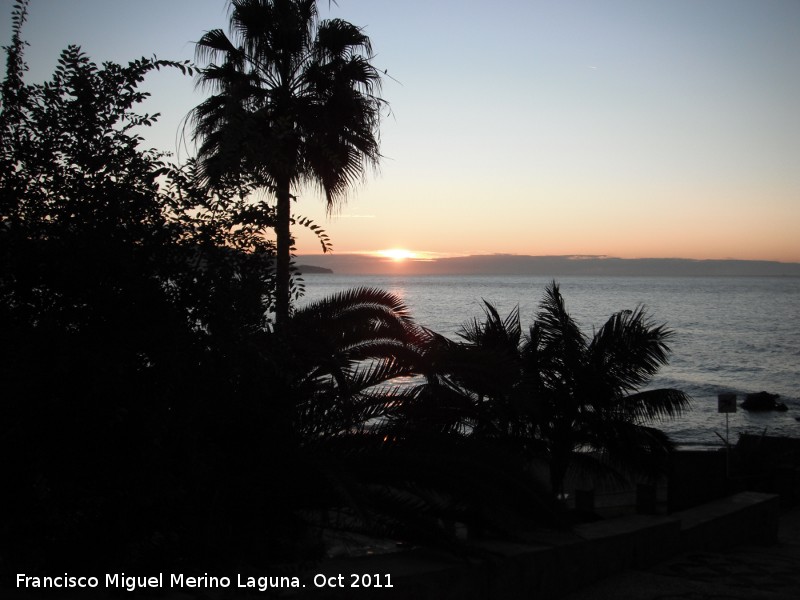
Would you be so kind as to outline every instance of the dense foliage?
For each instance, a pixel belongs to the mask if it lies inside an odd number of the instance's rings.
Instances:
[[[160,152],[141,149],[137,131],[153,122],[157,115],[137,114],[136,107],[147,95],[137,90],[147,73],[163,67],[192,72],[189,64],[144,58],[125,65],[92,63],[75,45],[62,52],[53,78],[42,84],[25,84],[22,31],[27,6],[21,2],[13,12],[14,36],[8,49],[0,119],[0,320],[0,380],[3,386],[2,450],[13,492],[3,497],[3,568],[16,563],[27,568],[90,566],[97,560],[122,564],[183,560],[188,547],[197,557],[235,543],[248,548],[270,524],[251,520],[256,513],[232,510],[243,499],[216,492],[221,482],[247,470],[263,435],[275,440],[290,427],[270,414],[269,403],[252,402],[266,390],[264,361],[253,348],[266,335],[273,288],[269,246],[255,246],[251,228],[229,229],[237,221],[236,202],[228,201],[220,212],[216,196],[192,194]],[[247,513],[248,528],[234,526],[236,518]],[[258,490],[246,497],[260,505]],[[210,536],[207,527],[222,530]],[[217,510],[225,519],[211,518]]]

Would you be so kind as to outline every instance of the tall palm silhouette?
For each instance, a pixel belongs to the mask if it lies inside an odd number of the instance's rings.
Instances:
[[[209,63],[199,74],[198,86],[212,90],[213,95],[193,109],[191,117],[194,140],[199,143],[198,155],[204,177],[212,186],[227,179],[244,180],[269,190],[276,198],[276,320],[279,325],[287,321],[289,313],[291,233],[291,200],[298,187],[309,183],[324,192],[329,212],[336,207],[369,167],[376,167],[379,160],[379,126],[384,102],[377,94],[381,85],[380,73],[372,64],[371,40],[356,26],[340,19],[319,20],[316,0],[230,0],[230,37],[219,29],[207,32],[196,45],[198,59]]]

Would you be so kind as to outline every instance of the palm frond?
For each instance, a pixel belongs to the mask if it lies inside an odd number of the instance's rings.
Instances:
[[[538,327],[537,338],[542,345],[552,348],[552,353],[559,354],[565,363],[574,367],[580,360],[587,343],[586,337],[568,312],[558,284],[554,280],[546,287],[544,297],[540,304],[540,308],[536,319]]]
[[[394,350],[392,346],[389,353],[384,350],[376,356],[385,356],[374,360],[365,360],[357,363],[348,371],[348,380],[352,389],[360,392],[391,380],[398,378],[412,376],[416,371],[393,356]]]
[[[224,32],[220,29],[215,29],[205,33],[196,44],[195,56],[197,61],[202,62],[210,62],[221,59],[228,61],[233,57],[238,55],[241,56],[241,50],[235,46]]]
[[[359,319],[352,319],[354,324],[362,322],[365,312],[369,312],[372,320],[371,327],[375,327],[381,324],[392,322],[412,326],[413,320],[408,309],[399,296],[386,291],[375,288],[362,287],[341,292],[312,303],[296,311],[294,318],[297,322],[308,321],[315,322],[337,320],[344,323],[350,317],[357,315]]]
[[[668,341],[674,334],[663,325],[654,325],[649,318],[643,306],[633,311],[622,311],[615,314],[596,332],[588,348],[589,361],[622,391],[629,391],[645,385],[656,372],[669,361],[669,351]]]
[[[320,22],[315,48],[317,52],[317,59],[321,62],[328,61],[332,59],[350,59],[359,52],[364,52],[368,57],[372,57],[372,47],[370,38],[366,35],[361,28],[340,19],[331,19]]]
[[[691,398],[680,390],[664,388],[666,389],[654,389],[642,391],[628,396],[622,401],[622,407],[626,414],[640,422],[646,421],[651,422],[680,417],[683,413],[691,407]]]

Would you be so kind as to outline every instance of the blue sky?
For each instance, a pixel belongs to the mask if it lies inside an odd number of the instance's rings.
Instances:
[[[494,2],[339,0],[338,6],[320,2],[321,14],[341,17],[366,28],[376,50],[375,64],[389,73],[382,92],[393,108],[382,127],[383,162],[379,173],[367,178],[338,213],[328,218],[322,200],[309,190],[302,193],[296,212],[313,218],[329,230],[336,252],[367,251],[396,247],[442,255],[483,253],[582,254],[645,257],[731,258],[800,261],[800,6],[798,0],[526,1],[498,0]],[[77,42],[93,60],[125,61],[144,55],[175,59],[193,58],[194,42],[208,29],[226,26],[226,6],[223,0],[32,0],[24,36],[31,44],[27,54],[30,82],[47,78],[62,47]],[[174,152],[181,119],[202,98],[190,78],[164,71],[149,79],[146,87],[153,95],[146,110],[163,113],[159,126],[144,133],[150,145]],[[317,252],[313,237],[299,233],[299,251]],[[0,0],[1,14],[9,15],[13,2]],[[0,38],[6,43],[11,33],[7,18]]]

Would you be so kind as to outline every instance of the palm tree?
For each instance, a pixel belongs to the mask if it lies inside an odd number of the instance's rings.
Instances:
[[[668,342],[674,336],[672,331],[651,321],[643,307],[617,312],[590,338],[583,333],[568,312],[558,285],[553,281],[547,288],[536,320],[523,344],[522,355],[526,376],[524,384],[536,400],[531,420],[549,463],[551,484],[555,494],[563,493],[564,481],[570,465],[596,472],[600,469],[619,475],[641,475],[652,477],[663,471],[672,445],[667,435],[651,425],[661,419],[678,417],[690,404],[689,396],[676,389],[645,389],[662,365],[667,364],[670,352]]]
[[[213,186],[226,179],[243,180],[269,190],[276,198],[276,321],[281,326],[289,317],[291,232],[291,201],[299,186],[313,184],[324,193],[329,211],[336,208],[369,167],[376,167],[379,160],[379,124],[384,101],[376,95],[381,85],[380,73],[370,62],[373,57],[370,39],[356,26],[339,19],[319,20],[316,0],[230,0],[230,38],[220,28],[207,32],[197,44],[197,59],[210,62],[199,74],[198,85],[215,93],[193,110],[191,117],[204,177]]]
[[[590,338],[583,333],[568,312],[557,283],[548,285],[537,318],[527,335],[522,335],[518,309],[503,319],[490,303],[485,303],[485,320],[467,323],[460,332],[461,341],[455,342],[436,336],[427,350],[435,363],[437,389],[467,398],[474,408],[469,424],[474,435],[506,438],[530,456],[545,458],[549,466],[552,493],[563,494],[564,481],[570,467],[620,477],[631,475],[655,475],[664,465],[672,445],[665,433],[650,425],[655,421],[680,415],[689,405],[689,397],[675,389],[644,389],[661,366],[667,363],[672,332],[661,325],[652,324],[643,308],[617,312]]]

